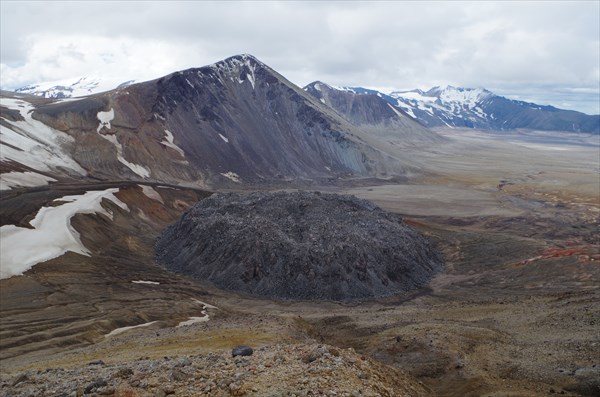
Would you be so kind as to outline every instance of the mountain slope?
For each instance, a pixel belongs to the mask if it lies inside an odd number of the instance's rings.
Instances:
[[[535,130],[547,130],[600,133],[600,115],[592,116],[574,111],[558,109],[554,107],[512,100],[496,95],[485,89],[474,89],[449,86],[445,87],[435,87],[425,92],[420,90],[392,92],[385,98],[391,103],[412,115],[426,126],[433,127],[442,126],[476,128],[495,130],[530,129]]]
[[[397,143],[413,145],[424,145],[439,144],[447,141],[434,132],[424,127],[402,110],[392,105],[380,95],[363,95],[367,93],[348,89],[338,89],[322,82],[317,81],[305,86],[304,90],[312,95],[323,103],[329,106],[351,123],[370,134],[384,139],[389,142],[391,140]]]
[[[279,183],[292,180],[325,181],[337,178],[355,178],[403,175],[411,168],[368,142],[368,136],[329,108],[250,55],[239,55],[205,67],[177,72],[159,79],[77,99],[51,100],[32,96],[4,93],[1,102],[2,143],[12,150],[3,151],[1,164],[4,170],[12,172],[11,180],[18,176],[24,181],[31,172],[58,180],[87,179],[114,180],[143,180],[215,186],[249,183]],[[40,164],[33,148],[52,156],[69,160],[65,167],[57,162]],[[40,131],[51,138],[39,139]]]

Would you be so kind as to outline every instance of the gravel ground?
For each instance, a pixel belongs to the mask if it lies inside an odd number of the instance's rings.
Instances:
[[[4,375],[0,378],[0,395],[17,397],[52,396],[101,396],[160,397],[169,395],[180,396],[348,396],[425,396],[429,394],[422,384],[404,373],[359,354],[352,349],[339,349],[328,345],[306,344],[262,346],[250,356],[232,356],[231,351],[204,355],[174,356],[153,360],[142,357],[126,364],[114,364],[95,361],[76,369],[51,368],[35,371],[29,371],[10,376]]]

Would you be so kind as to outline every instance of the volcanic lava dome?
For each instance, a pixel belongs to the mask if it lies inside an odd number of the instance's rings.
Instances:
[[[272,298],[312,300],[353,300],[386,296],[420,287],[443,266],[442,257],[423,236],[405,224],[400,216],[384,211],[371,202],[351,196],[310,192],[257,192],[216,194],[199,202],[182,215],[180,219],[164,231],[156,242],[156,259],[168,269],[208,282],[222,289]]]

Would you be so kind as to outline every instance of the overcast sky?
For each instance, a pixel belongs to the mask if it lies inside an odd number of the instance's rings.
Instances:
[[[235,54],[249,52],[300,86],[319,80],[335,85],[357,85],[384,90],[422,88],[446,84],[467,87],[483,87],[501,95],[596,114],[600,114],[600,0],[577,1],[395,2],[241,2],[107,1],[30,2],[1,0],[0,4],[1,82],[2,89],[14,89],[28,84],[94,74],[121,82],[129,79],[148,80],[182,69],[206,65]]]

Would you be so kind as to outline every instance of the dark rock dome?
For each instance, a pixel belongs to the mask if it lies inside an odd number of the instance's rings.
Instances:
[[[156,242],[156,259],[172,271],[210,282],[219,288],[273,298],[296,299],[351,300],[385,296],[423,286],[436,271],[441,269],[443,261],[439,254],[423,236],[406,225],[398,215],[383,211],[371,202],[351,196],[310,192],[257,192],[246,194],[234,193],[216,194],[199,202],[186,212],[177,222],[166,229]]]

